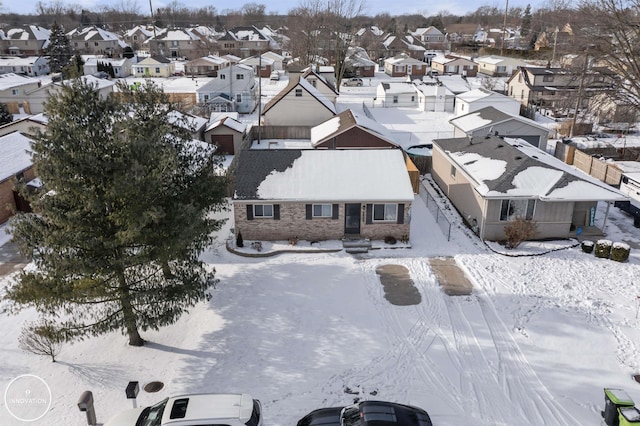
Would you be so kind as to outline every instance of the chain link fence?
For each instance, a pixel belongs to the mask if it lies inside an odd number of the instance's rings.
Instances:
[[[419,194],[425,203],[428,209],[434,217],[438,225],[449,242],[451,236],[451,232],[452,224],[446,216],[444,212],[438,204],[436,200],[432,194],[428,191],[423,182],[421,182],[420,187]]]

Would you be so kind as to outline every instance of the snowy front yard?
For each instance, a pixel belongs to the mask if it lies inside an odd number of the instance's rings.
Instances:
[[[149,341],[146,347],[128,347],[126,337],[114,334],[64,346],[57,363],[19,350],[16,341],[23,323],[34,318],[32,312],[0,317],[0,376],[5,390],[12,379],[25,373],[42,377],[52,391],[51,410],[33,425],[85,425],[87,420],[75,405],[82,391],[92,390],[99,424],[133,404],[124,397],[128,381],[162,381],[165,387],[158,393],[139,392],[138,405],[148,405],[172,394],[188,392],[248,392],[262,401],[266,425],[292,425],[311,409],[350,403],[355,397],[388,400],[420,406],[429,412],[435,425],[599,425],[603,399],[602,387],[623,387],[636,401],[640,401],[640,386],[630,378],[640,371],[637,342],[640,253],[633,249],[628,263],[597,259],[574,248],[535,257],[507,257],[493,253],[455,222],[449,242],[418,197],[412,210],[412,249],[377,250],[360,259],[344,253],[314,254],[294,253],[259,259],[238,257],[223,249],[228,228],[221,232],[218,244],[203,256],[215,268],[220,281],[210,301],[199,305],[174,325],[142,336]],[[386,300],[375,268],[385,264],[404,264],[423,299],[418,306],[394,306]],[[475,285],[472,296],[449,297],[441,290],[426,258],[453,256]],[[612,208],[608,238],[619,242],[623,237],[616,226],[631,221]],[[0,425],[24,425],[11,417],[3,400],[0,409]],[[624,239],[638,242],[640,231],[629,226]]]

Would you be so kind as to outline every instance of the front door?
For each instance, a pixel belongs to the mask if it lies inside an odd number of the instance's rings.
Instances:
[[[345,234],[357,235],[360,234],[360,214],[361,204],[345,204]]]

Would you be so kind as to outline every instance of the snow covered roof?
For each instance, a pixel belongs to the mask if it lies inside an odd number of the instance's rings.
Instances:
[[[511,115],[493,107],[486,107],[477,111],[450,119],[450,123],[464,132],[469,132],[480,129],[487,126],[513,120],[529,126],[549,132],[548,128],[539,124],[532,120],[524,117]]]
[[[49,29],[35,25],[31,25],[21,28],[13,28],[6,31],[6,38],[13,40],[28,40],[33,39],[42,41],[43,40],[49,40],[51,32]]]
[[[385,93],[390,94],[416,93],[416,89],[414,85],[410,82],[400,81],[392,81],[380,83]]]
[[[205,118],[201,117],[190,114],[186,114],[178,111],[173,110],[168,113],[168,121],[172,124],[180,126],[184,124],[187,125],[184,127],[193,132],[197,131],[204,127],[209,121]]]
[[[243,152],[236,174],[236,191],[233,199],[240,200],[306,201],[329,202],[343,201],[348,202],[403,201],[412,202],[414,196],[402,151],[385,149],[379,150],[364,150],[251,150]]]
[[[0,182],[10,178],[30,167],[33,163],[30,151],[32,140],[19,132],[14,132],[1,137],[0,138]]]
[[[444,139],[434,140],[434,147],[438,146],[448,157],[476,183],[475,190],[484,198],[522,198],[539,199],[545,201],[615,201],[629,199],[624,194],[600,181],[571,167],[560,160],[520,139],[501,138],[490,135],[485,137]]]
[[[227,127],[239,133],[243,133],[246,129],[246,124],[239,121],[231,117],[224,117],[212,123],[206,128],[206,132],[207,131],[214,129],[218,127],[223,126]]]
[[[8,57],[0,57],[0,66],[14,66],[16,67],[21,66],[32,66],[39,60],[46,62],[45,58],[41,56],[33,56],[23,57],[12,56]]]
[[[384,140],[391,145],[398,146],[396,142],[392,140],[388,130],[385,127],[370,119],[363,114],[359,114],[348,108],[325,122],[311,128],[311,140],[313,147],[354,127],[358,127],[375,136]]]
[[[310,82],[298,75],[298,76],[290,79],[289,84],[271,99],[264,107],[263,114],[267,112],[283,99],[286,95],[299,86],[306,91],[322,105],[334,114],[336,114],[336,110],[335,105],[313,86]]]
[[[13,88],[29,84],[35,84],[40,83],[40,80],[35,78],[20,75],[13,73],[9,73],[5,74],[0,74],[0,91],[2,91]]]

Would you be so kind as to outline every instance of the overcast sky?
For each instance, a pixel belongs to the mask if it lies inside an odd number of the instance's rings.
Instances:
[[[507,1],[450,0],[437,2],[431,2],[411,0],[364,0],[366,7],[365,14],[370,15],[381,13],[388,13],[392,15],[397,15],[419,13],[429,16],[445,10],[456,15],[463,15],[474,10],[483,5],[495,6],[503,10]],[[267,5],[266,12],[285,14],[290,10],[299,6],[303,0],[288,0],[252,1],[222,0],[218,1],[204,0],[177,0],[186,7],[197,8],[211,5],[215,7],[219,13],[223,13],[227,10],[240,10],[243,4],[254,3]],[[41,0],[45,5],[58,1],[66,5],[79,4],[82,8],[91,9],[107,4],[116,7],[121,4],[137,3],[141,13],[146,13],[149,9],[148,1],[141,0],[118,0],[114,1],[96,0]],[[0,0],[4,12],[11,12],[25,14],[35,13],[37,0]],[[509,0],[509,7],[525,7],[528,3],[535,9],[543,4],[543,0]],[[154,9],[162,7],[171,2],[171,0],[152,0]]]

